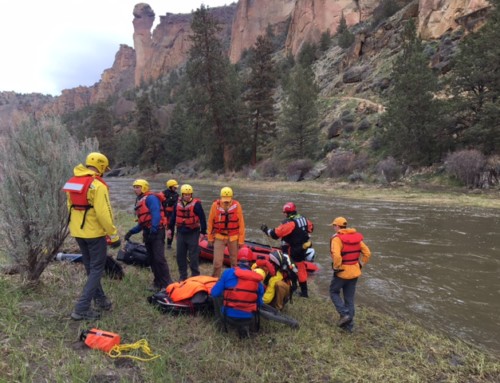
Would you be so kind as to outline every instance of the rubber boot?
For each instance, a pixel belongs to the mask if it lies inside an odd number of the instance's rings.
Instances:
[[[308,289],[307,282],[300,282],[299,284],[301,289],[300,296],[306,298],[308,298]]]

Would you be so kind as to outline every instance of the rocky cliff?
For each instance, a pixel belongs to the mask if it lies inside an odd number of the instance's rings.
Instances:
[[[160,16],[160,24],[151,32],[156,15],[154,11],[148,4],[140,3],[133,8],[134,48],[122,45],[116,55],[112,68],[106,69],[97,83],[90,87],[80,87],[64,90],[59,97],[13,95],[0,92],[0,131],[5,123],[12,120],[8,115],[15,111],[31,115],[58,114],[74,111],[116,95],[150,80],[154,80],[185,64],[190,44],[189,36],[192,15],[168,14]],[[349,26],[368,19],[380,2],[376,0],[353,1],[349,0],[239,0],[237,4],[210,9],[221,22],[223,27],[221,35],[228,47],[228,54],[232,62],[238,62],[244,51],[254,45],[257,37],[265,32],[269,24],[276,32],[285,36],[285,49],[296,55],[305,42],[318,42],[322,33],[328,30],[334,34],[343,13]],[[486,0],[414,0],[411,8],[418,17],[419,33],[423,39],[438,39],[445,33],[462,25],[467,30],[473,29],[482,18],[489,5]],[[368,39],[363,35],[358,35],[353,52],[344,60],[341,69],[347,70],[356,63],[362,52],[366,52],[368,45],[380,46],[376,39]]]

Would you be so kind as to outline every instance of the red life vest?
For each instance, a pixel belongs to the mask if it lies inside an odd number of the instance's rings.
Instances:
[[[356,233],[340,234],[341,233],[335,234],[342,240],[343,246],[341,253],[342,259],[342,264],[353,265],[358,263],[361,252],[361,247],[360,243],[363,239],[362,233],[354,232]]]
[[[194,213],[194,208],[196,203],[201,201],[198,199],[192,199],[188,204],[184,205],[182,199],[179,199],[177,203],[176,212],[176,227],[186,227],[190,229],[195,229],[200,227],[200,223],[199,216]]]
[[[89,202],[87,198],[87,194],[90,187],[94,179],[98,179],[101,182],[107,187],[107,185],[101,177],[97,175],[86,175],[82,176],[74,176],[67,181],[63,187],[62,190],[69,193],[71,204],[68,219],[68,223],[71,218],[71,213],[72,209],[85,211],[81,226],[83,228],[85,221],[87,211],[93,207]]]
[[[251,270],[247,270],[236,267],[235,270],[235,274],[238,279],[236,286],[224,290],[224,305],[235,309],[251,313],[257,311],[258,290],[259,284],[262,280],[262,277],[258,274]]]
[[[213,226],[215,233],[227,235],[231,236],[239,234],[239,218],[237,212],[238,204],[234,199],[232,202],[227,211],[220,205],[220,199],[217,202],[216,210],[217,210]]]
[[[148,192],[143,194],[141,198],[136,202],[135,208],[135,212],[138,218],[138,222],[142,227],[151,228],[151,219],[152,219],[150,211],[146,204],[147,197],[151,195],[155,195],[160,201],[160,216],[161,214],[160,223],[160,227],[166,227],[167,221],[163,207],[162,203],[165,198],[163,193]]]

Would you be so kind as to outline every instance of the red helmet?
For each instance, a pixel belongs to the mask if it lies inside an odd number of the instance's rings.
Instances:
[[[239,249],[237,257],[238,261],[246,261],[251,262],[255,261],[255,256],[251,249],[249,247],[245,246]]]
[[[296,207],[294,203],[292,202],[287,202],[283,207],[283,213],[289,213],[296,212]]]

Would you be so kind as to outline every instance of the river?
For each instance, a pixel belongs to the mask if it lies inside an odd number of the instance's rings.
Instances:
[[[297,205],[298,211],[316,224],[312,238],[317,254],[317,261],[322,267],[313,277],[321,293],[327,296],[331,273],[331,260],[329,252],[329,240],[332,233],[330,223],[335,216],[344,216],[348,221],[350,227],[354,227],[364,235],[366,243],[372,251],[372,260],[363,270],[363,274],[358,283],[357,301],[389,313],[393,313],[414,319],[419,323],[473,343],[495,354],[500,354],[500,338],[498,334],[500,327],[500,242],[499,238],[500,211],[468,207],[446,207],[403,203],[335,198],[315,193],[293,193],[249,190],[234,188],[235,197],[243,206],[247,230],[247,239],[264,243],[269,241],[258,228],[264,222],[270,227],[278,226],[283,217],[281,209],[285,202],[292,201]],[[134,196],[131,184],[133,180],[108,178],[114,208],[132,211]],[[212,200],[217,198],[220,188],[193,181],[195,196],[201,198],[207,218]],[[164,190],[164,182],[151,182],[152,190]]]

